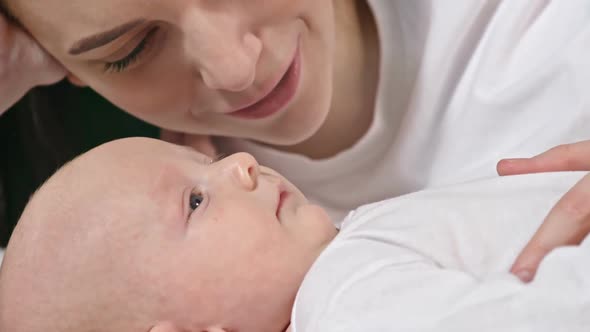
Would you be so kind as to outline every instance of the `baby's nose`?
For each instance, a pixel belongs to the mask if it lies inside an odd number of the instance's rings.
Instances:
[[[254,157],[247,153],[236,153],[220,161],[228,165],[235,180],[240,187],[249,191],[254,190],[257,186],[257,182],[260,170],[259,171],[260,166]]]

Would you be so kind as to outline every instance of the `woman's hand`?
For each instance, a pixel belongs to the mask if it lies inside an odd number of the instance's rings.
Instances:
[[[161,130],[160,137],[164,141],[179,145],[188,146],[214,159],[217,155],[217,151],[212,142],[210,136],[186,134],[167,130]]]
[[[533,279],[538,267],[542,260],[549,252],[558,247],[563,246],[580,244],[590,232],[590,174],[584,177],[567,193],[557,203],[546,218],[543,224],[520,254],[510,270],[524,282],[528,282]],[[507,159],[499,162],[497,168],[500,176],[532,173],[566,171],[590,171],[590,140],[577,143],[559,146],[535,157],[524,159]]]
[[[22,97],[33,87],[39,85],[47,85],[55,83],[64,78],[66,71],[49,55],[26,33],[7,20],[4,16],[0,14],[0,115],[8,109]]]

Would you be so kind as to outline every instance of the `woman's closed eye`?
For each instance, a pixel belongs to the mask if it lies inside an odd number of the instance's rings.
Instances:
[[[115,61],[105,62],[104,67],[104,72],[114,72],[116,73],[124,71],[134,64],[144,56],[151,51],[154,42],[154,38],[158,31],[160,27],[153,27],[132,51],[124,57],[120,59]]]

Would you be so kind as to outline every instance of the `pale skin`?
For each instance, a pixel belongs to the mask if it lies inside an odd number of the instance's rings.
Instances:
[[[77,84],[90,86],[111,101],[135,116],[169,130],[183,133],[172,134],[175,142],[183,143],[211,153],[212,147],[207,140],[208,135],[230,136],[256,140],[281,149],[317,158],[329,157],[353,145],[365,133],[371,122],[377,76],[379,59],[379,46],[373,19],[363,1],[341,0],[336,1],[322,0],[189,1],[185,0],[165,1],[115,0],[94,1],[84,0],[7,0],[7,5],[32,35],[49,53],[63,65],[70,80]],[[515,264],[514,272],[526,281],[531,280],[540,261],[551,249],[572,243],[572,239],[583,239],[588,233],[588,227],[577,227],[581,215],[590,215],[590,205],[577,203],[590,201],[590,179],[575,186],[550,213],[545,223]],[[300,90],[290,105],[276,117],[257,123],[227,117],[223,115],[258,95],[267,81],[281,69],[299,46],[304,65]],[[81,39],[137,20],[145,19],[117,39],[85,53],[71,52]],[[144,45],[144,53],[119,73],[104,73],[105,66],[111,69],[121,66],[108,66],[132,54],[148,35],[150,42]],[[574,159],[589,160],[585,155],[549,154],[554,163]],[[540,168],[520,162],[519,172],[550,171],[552,167]],[[503,161],[498,166],[499,174],[509,174],[512,163]],[[569,228],[568,235],[559,230]]]
[[[35,196],[27,208],[11,240],[0,276],[0,330],[13,332],[46,331],[114,331],[161,332],[286,331],[294,298],[303,277],[322,250],[336,236],[336,230],[323,210],[309,203],[293,185],[272,170],[259,166],[249,154],[236,154],[216,162],[197,152],[159,141],[144,139],[128,139],[100,147],[69,164],[48,182]]]
[[[166,332],[287,331],[294,298],[304,276],[318,256],[338,233],[321,207],[310,204],[296,188],[276,172],[259,165],[251,155],[241,153],[216,161],[193,150],[150,139],[136,138],[112,142],[91,151],[65,166],[36,193],[27,207],[11,240],[5,261],[0,272],[0,330],[13,332],[52,331],[66,332],[135,331]]]
[[[163,1],[146,3],[138,0],[124,1],[51,0],[46,2],[23,0],[8,0],[8,7],[28,30],[69,71],[68,78],[76,84],[88,85],[118,106],[138,117],[166,129],[191,134],[243,137],[316,157],[332,155],[353,144],[364,134],[372,119],[372,113],[364,110],[372,109],[378,67],[376,35],[363,26],[373,23],[367,9],[360,11],[355,1],[287,1]],[[298,49],[302,60],[302,74],[296,97],[281,114],[260,123],[226,116],[262,94],[268,84],[285,70]],[[89,37],[120,26],[132,26],[121,36],[105,44],[88,46],[81,42]],[[125,66],[120,63],[143,42],[142,52]],[[35,15],[53,8],[61,8],[53,15]]]
[[[0,89],[1,93],[0,102],[0,115],[9,108],[23,96],[24,96],[30,87],[38,85],[48,85],[60,81],[66,73],[65,69],[49,55],[26,33],[12,24],[8,22],[4,16],[0,15]]]

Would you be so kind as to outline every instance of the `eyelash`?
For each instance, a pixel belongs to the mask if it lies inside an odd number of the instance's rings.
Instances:
[[[205,200],[205,195],[200,191],[195,189],[193,190],[192,190],[189,196],[189,207],[190,211],[189,212],[189,216],[193,214],[192,213],[196,211],[196,209],[202,205]],[[191,205],[193,196],[198,196],[201,198],[198,207],[193,209]]]
[[[195,211],[196,210],[192,210],[190,206],[190,198],[192,198],[192,195],[198,195],[202,197],[204,202],[206,199],[204,193],[196,188],[195,188],[193,189],[192,189],[189,195],[189,218]],[[210,165],[226,157],[222,154],[218,154],[214,157],[212,158],[205,157],[203,158],[202,163],[209,165]]]
[[[113,62],[109,62],[105,63],[104,68],[104,72],[113,72],[117,73],[121,72],[125,70],[132,64],[136,62],[145,52],[145,51],[150,45],[156,32],[157,32],[159,28],[155,27],[148,32],[143,40],[138,44],[136,48],[131,51],[127,56],[120,60]]]

